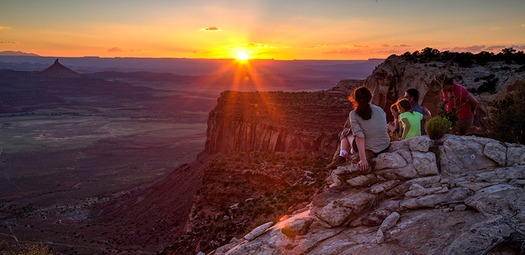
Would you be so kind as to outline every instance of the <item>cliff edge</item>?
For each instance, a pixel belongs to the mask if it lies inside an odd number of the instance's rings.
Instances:
[[[424,135],[399,142],[393,142],[389,152],[381,154],[376,158],[376,169],[372,172],[360,173],[354,165],[341,166],[330,173],[323,191],[315,195],[309,205],[275,222],[269,222],[258,227],[241,238],[235,238],[228,244],[209,254],[335,254],[523,254],[523,240],[525,229],[525,147],[480,137],[448,135],[435,142]]]
[[[480,254],[494,250],[500,252],[494,254],[516,254],[516,236],[523,236],[524,179],[525,147],[476,136],[447,136],[436,142],[425,136],[401,142],[394,142],[390,151],[375,159],[378,167],[373,172],[361,174],[351,164],[329,172],[322,167],[330,158],[337,145],[336,135],[350,109],[336,110],[348,106],[347,97],[351,89],[338,93],[324,91],[326,106],[305,107],[313,96],[309,94],[294,94],[278,95],[282,100],[269,101],[259,94],[223,94],[216,109],[210,115],[206,151],[219,157],[222,161],[205,171],[202,189],[196,197],[187,231],[196,248],[193,252],[206,251],[225,242],[229,243],[216,249],[208,254]],[[502,98],[525,81],[525,75],[519,66],[501,62],[488,63],[482,66],[464,67],[441,62],[414,62],[392,55],[363,82],[374,93],[373,102],[387,110],[409,88],[417,88],[421,94],[420,101],[436,115],[439,110],[439,89],[431,85],[432,77],[442,73],[453,74],[455,81],[467,87],[481,103],[473,132],[483,134],[486,130],[486,120],[492,101]],[[250,163],[260,150],[290,155],[294,148],[298,153],[292,156],[311,159],[324,153],[324,158],[306,164],[290,163],[286,157],[279,158],[284,165],[290,164],[290,169],[270,164],[272,156],[257,159],[266,163]],[[180,254],[183,241],[165,250],[164,254]],[[314,121],[318,118],[329,119],[324,115],[337,112],[341,115],[330,118],[339,124]],[[289,107],[291,102],[302,97],[306,99],[296,107]],[[298,125],[303,116],[315,116],[302,124]],[[483,91],[488,82],[495,90]],[[236,95],[236,101],[228,101],[231,95]],[[280,114],[293,117],[280,118]],[[301,194],[289,190],[302,190]],[[287,126],[291,132],[283,132]],[[338,101],[347,103],[337,105]]]

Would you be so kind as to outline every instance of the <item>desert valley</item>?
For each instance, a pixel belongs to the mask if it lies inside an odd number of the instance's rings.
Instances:
[[[376,60],[352,62],[330,61],[251,61],[248,65],[222,60],[204,61],[208,73],[151,72],[149,62],[145,69],[126,71],[102,65],[100,61],[90,65],[89,72],[76,71],[74,62],[67,66],[68,59],[47,59],[49,65],[27,64],[27,57],[0,63],[7,68],[0,71],[1,124],[0,239],[4,250],[29,248],[45,250],[54,254],[334,254],[523,254],[525,190],[524,103],[520,99],[525,93],[525,54],[506,48],[499,54],[441,52],[427,47],[422,51]],[[365,85],[374,93],[372,102],[386,110],[409,88],[417,88],[421,92],[420,102],[440,116],[440,87],[432,83],[433,77],[444,72],[451,74],[457,82],[464,84],[479,102],[471,135],[461,136],[450,134],[435,139],[425,136],[392,142],[389,150],[373,159],[376,165],[373,172],[357,172],[354,164],[345,164],[333,170],[325,169],[338,145],[337,136],[351,107],[347,96],[356,86]],[[21,66],[40,67],[35,70],[13,70]]]
[[[301,1],[293,0],[163,1],[53,1],[23,0],[2,2],[0,9],[0,255],[449,255],[525,255],[525,32],[525,0],[460,1]]]
[[[143,189],[177,171],[179,166],[195,161],[198,154],[203,151],[206,137],[208,114],[216,105],[220,92],[227,90],[308,91],[332,88],[341,78],[365,78],[381,60],[360,61],[264,61],[253,63],[250,69],[229,60],[187,60],[93,59],[22,57],[4,57],[0,58],[0,129],[0,164],[1,170],[0,191],[1,241],[21,245],[44,244],[57,252],[65,254],[79,253],[84,254],[108,253],[119,250],[153,253],[161,250],[170,243],[170,238],[181,233],[192,199],[191,192],[195,192],[200,182],[190,178],[193,189],[188,195],[183,190],[173,192],[174,197],[185,196],[170,209],[174,212],[170,233],[158,233],[149,240],[132,240],[118,244],[112,239],[120,231],[101,215],[96,215],[92,209],[107,202],[113,203],[134,190]],[[127,215],[118,215],[124,220]]]

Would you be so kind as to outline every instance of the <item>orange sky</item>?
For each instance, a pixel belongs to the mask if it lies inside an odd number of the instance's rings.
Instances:
[[[440,50],[479,52],[483,50],[498,52],[503,48],[510,47],[525,51],[525,0],[519,0],[439,0],[338,0],[316,1],[310,0],[296,1],[288,0],[170,1],[106,0],[76,1],[54,0],[19,0],[2,3],[0,10],[0,51],[19,51],[47,56],[79,57],[84,56],[119,57],[234,58],[238,50],[243,49],[253,58],[273,59],[341,59],[352,60],[374,58],[385,58],[392,54],[400,54],[430,47]]]

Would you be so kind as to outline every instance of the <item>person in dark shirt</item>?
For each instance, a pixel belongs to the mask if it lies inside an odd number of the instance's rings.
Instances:
[[[412,108],[413,111],[421,113],[423,115],[423,119],[421,121],[421,134],[424,135],[426,134],[424,128],[426,121],[432,117],[431,112],[425,107],[419,104],[419,97],[420,95],[418,90],[414,88],[410,88],[406,90],[404,94],[404,98],[408,100],[411,104]]]

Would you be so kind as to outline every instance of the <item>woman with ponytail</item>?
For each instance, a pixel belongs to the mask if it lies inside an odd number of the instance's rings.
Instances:
[[[390,145],[390,136],[389,138],[386,118],[386,114],[383,109],[371,103],[372,95],[369,89],[363,86],[360,86],[354,90],[350,100],[353,104],[354,108],[349,115],[353,133],[355,138],[353,146],[353,149],[359,153],[359,159],[358,166],[361,171],[366,171],[369,167],[368,159],[372,156],[376,156],[380,153],[387,151]]]

